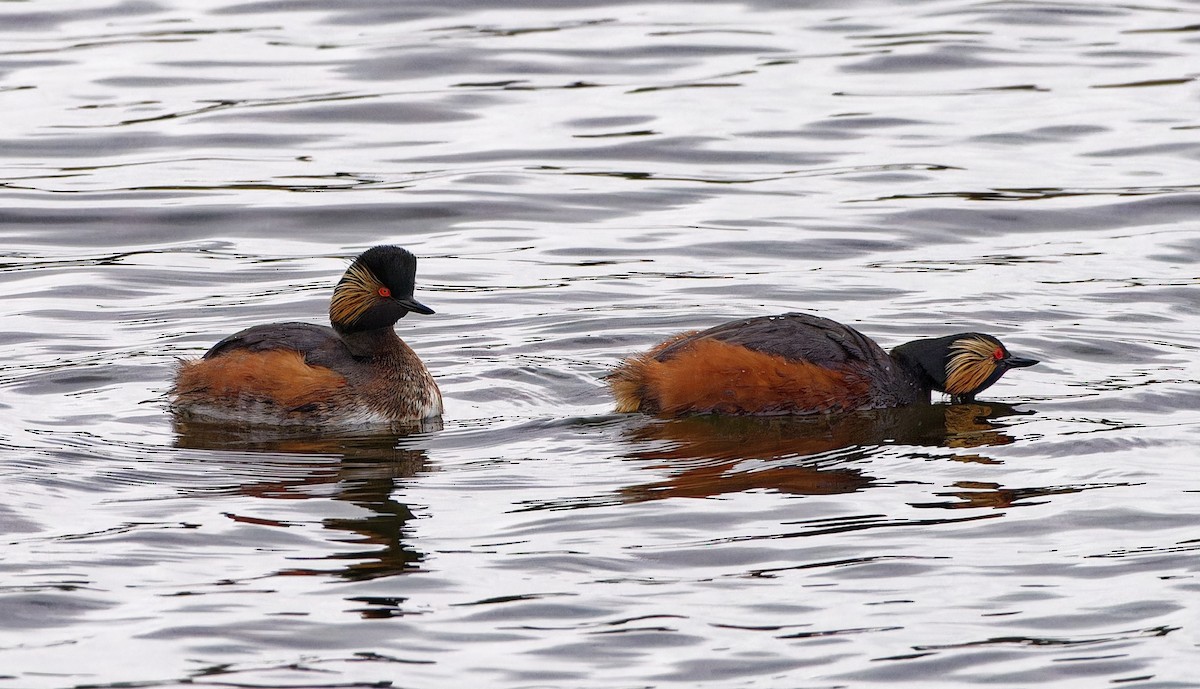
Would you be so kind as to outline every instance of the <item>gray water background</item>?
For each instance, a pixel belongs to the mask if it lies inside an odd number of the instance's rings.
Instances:
[[[0,635],[0,687],[537,687],[1198,686],[1200,559],[1200,297],[1199,4],[1174,0],[1140,5],[1066,2],[738,3],[101,2],[0,2]],[[324,320],[330,288],[356,252],[388,241],[420,255],[417,297],[439,313],[400,321],[399,332],[423,357],[447,395],[445,429],[411,436],[249,442],[174,427],[164,405],[175,362],[252,323]],[[885,345],[958,331],[983,330],[1043,364],[1007,375],[978,406],[944,406],[846,421],[664,421],[616,413],[600,378],[621,358],[680,330],[790,310],[812,311],[853,325]]]

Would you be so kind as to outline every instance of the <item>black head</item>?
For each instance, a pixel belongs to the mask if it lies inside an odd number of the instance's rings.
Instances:
[[[413,296],[416,268],[416,256],[403,248],[385,245],[371,248],[355,259],[335,288],[330,305],[330,319],[334,329],[344,333],[358,332],[389,327],[408,313],[433,314],[433,310],[416,301]]]
[[[977,333],[963,333],[939,338],[918,340],[898,346],[892,352],[892,356],[903,362],[923,378],[923,382],[931,389],[950,394],[955,401],[970,401],[979,393],[993,384],[1010,369],[1031,366],[1039,361],[1013,356],[999,340],[989,335]]]

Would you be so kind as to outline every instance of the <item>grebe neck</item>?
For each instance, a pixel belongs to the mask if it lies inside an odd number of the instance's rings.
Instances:
[[[395,351],[402,342],[391,325],[386,327],[352,332],[338,331],[338,334],[353,356],[363,358],[369,358]]]
[[[946,380],[945,358],[948,349],[955,336],[915,340],[898,346],[891,350],[890,355],[926,392],[945,390]]]
[[[900,372],[914,386],[919,389],[926,399],[935,387],[936,383],[928,374],[921,364],[903,353],[893,350],[890,354],[891,358],[895,361]]]

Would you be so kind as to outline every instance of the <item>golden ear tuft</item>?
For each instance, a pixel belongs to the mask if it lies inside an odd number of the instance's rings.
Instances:
[[[997,350],[997,343],[978,337],[968,337],[954,341],[950,348],[950,356],[946,365],[946,377],[945,392],[954,395],[962,395],[971,393],[981,387],[996,370],[996,360],[994,354]]]
[[[330,305],[330,318],[333,323],[352,324],[364,315],[374,304],[387,288],[374,274],[369,268],[357,261],[352,264],[336,287]]]

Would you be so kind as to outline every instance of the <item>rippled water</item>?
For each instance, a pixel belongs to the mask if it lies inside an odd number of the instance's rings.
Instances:
[[[1200,296],[1199,76],[1200,6],[1176,0],[1146,5],[1011,2],[651,4],[632,2],[512,3],[260,2],[242,3],[0,3],[0,288],[5,356],[0,368],[0,687],[232,686],[599,687],[1103,686],[1196,687],[1200,578]],[[352,255],[381,242],[402,243],[420,256],[417,297],[439,313],[404,319],[398,329],[435,372],[447,400],[445,429],[406,437],[254,439],[171,425],[163,400],[176,361],[245,326],[275,320],[323,321],[330,289]],[[680,330],[786,310],[810,310],[854,325],[887,346],[917,337],[981,329],[1043,364],[1010,374],[978,404],[895,411],[840,419],[659,419],[615,414],[600,377],[621,357]]]

